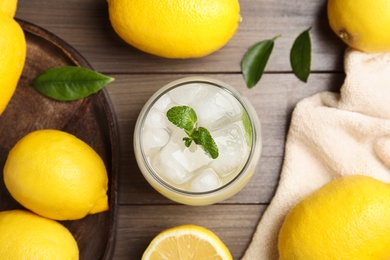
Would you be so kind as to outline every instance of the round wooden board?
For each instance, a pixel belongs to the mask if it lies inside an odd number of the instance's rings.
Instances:
[[[27,56],[25,66],[16,91],[5,111],[0,117],[0,167],[3,168],[8,154],[10,150],[20,138],[32,131],[40,129],[58,129],[73,134],[87,143],[102,157],[106,165],[109,177],[109,188],[108,192],[110,208],[107,212],[90,215],[80,220],[62,222],[72,233],[78,243],[80,254],[80,259],[110,259],[113,253],[115,237],[117,202],[118,154],[118,132],[114,113],[107,94],[104,89],[86,98],[70,102],[58,102],[45,97],[33,89],[29,83],[41,73],[51,68],[72,65],[92,69],[88,63],[76,50],[54,35],[45,30],[25,21],[18,20],[25,33],[27,44]],[[0,210],[23,208],[9,194],[1,177],[0,186]]]

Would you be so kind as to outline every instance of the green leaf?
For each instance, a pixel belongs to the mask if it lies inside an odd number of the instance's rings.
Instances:
[[[272,52],[274,45],[274,41],[281,35],[279,35],[274,38],[269,40],[265,40],[255,44],[251,46],[244,56],[241,66],[242,68],[242,72],[248,88],[252,88],[258,83],[262,76],[264,72],[267,63]]]
[[[65,66],[48,70],[37,77],[30,84],[39,92],[46,96],[59,101],[70,101],[83,98],[95,93],[114,80],[114,78],[109,77],[89,69],[75,66]]]
[[[294,73],[301,81],[306,82],[310,74],[311,60],[311,42],[309,32],[311,27],[303,32],[298,36],[294,42],[290,52],[290,62]]]
[[[193,141],[198,145],[200,145],[203,149],[211,158],[215,159],[219,156],[218,148],[215,142],[210,133],[206,128],[202,127],[196,128],[197,118],[196,112],[190,107],[186,106],[175,106],[168,110],[166,114],[169,121],[180,128],[184,129],[188,136],[182,139],[186,147],[189,147]]]
[[[186,147],[189,147],[191,144],[193,140],[191,139],[193,138],[185,137],[184,136],[183,140],[185,144]]]
[[[191,107],[185,106],[175,106],[168,110],[167,113],[168,120],[180,128],[184,129],[187,132],[190,136],[195,126],[195,124],[197,120],[197,116],[195,112]]]
[[[252,145],[252,139],[253,141],[252,134],[252,125],[246,110],[243,110],[242,117],[242,119],[244,126],[246,134],[246,138],[248,146],[251,147]]]
[[[215,159],[218,157],[219,153],[218,148],[215,142],[210,133],[207,129],[203,127],[199,127],[195,132],[194,130],[193,136],[192,136],[195,143],[201,146],[204,150],[211,158]]]

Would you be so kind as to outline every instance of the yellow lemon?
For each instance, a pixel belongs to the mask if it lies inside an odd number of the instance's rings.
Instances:
[[[390,259],[390,241],[389,237],[390,227],[390,185],[370,177],[359,175],[353,175],[348,177],[342,177],[330,182],[306,197],[289,212],[280,230],[278,246],[281,260],[325,260],[329,259],[350,260],[377,260]]]
[[[24,210],[9,210],[0,212],[0,251],[1,259],[41,259],[74,260],[79,259],[79,252],[77,243],[69,230],[59,223],[53,220],[45,218]]]
[[[11,18],[13,18],[16,12],[17,6],[18,1],[16,0],[2,0],[4,1],[0,1],[0,12],[1,12],[7,16]]]
[[[15,91],[24,66],[26,55],[26,41],[23,30],[17,22],[13,19],[16,9],[17,1],[13,0],[3,0],[0,4],[0,41],[1,45],[0,52],[0,76],[1,80],[0,85],[0,115],[2,114]]]
[[[30,133],[17,142],[8,155],[4,168],[4,182],[11,195],[22,205],[34,212],[45,217],[60,220],[70,220],[83,218],[88,214],[92,214],[108,210],[108,199],[107,195],[108,177],[104,162],[98,154],[87,144],[73,135],[62,131],[46,129],[48,130],[38,130]]]
[[[158,260],[162,259],[179,260],[202,260],[206,259],[225,260],[231,260],[232,257],[228,249],[222,241],[211,231],[203,227],[195,225],[182,225],[165,230],[156,236],[145,251],[142,257],[142,260]]]
[[[358,50],[371,53],[378,52],[383,52],[390,51],[390,34],[387,32],[390,27],[390,4],[388,0],[378,0],[374,1],[358,0],[328,0],[328,17],[331,28],[341,39],[351,47]]]
[[[205,56],[219,49],[225,45],[235,33],[241,18],[240,13],[240,8],[238,0],[199,0],[195,1],[191,0],[108,0],[109,14],[110,20],[113,27],[116,32],[123,40],[142,51],[166,58],[195,58]]]

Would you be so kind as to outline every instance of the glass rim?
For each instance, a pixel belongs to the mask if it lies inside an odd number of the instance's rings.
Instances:
[[[232,87],[221,81],[204,77],[189,77],[174,81],[164,86],[151,97],[145,104],[146,108],[143,112],[139,129],[139,145],[141,156],[147,170],[156,181],[164,187],[170,190],[183,195],[199,196],[212,194],[225,189],[230,186],[243,176],[243,174],[249,166],[254,156],[255,144],[257,141],[257,132],[252,117],[253,115],[249,113],[250,110],[247,104],[242,100],[242,96]],[[147,116],[155,103],[164,95],[173,89],[180,87],[187,84],[191,84],[192,83],[205,83],[219,88],[233,96],[240,104],[247,114],[250,122],[252,134],[252,141],[249,153],[245,163],[235,177],[223,185],[215,189],[197,192],[193,191],[188,191],[178,188],[164,180],[154,169],[150,164],[144,151],[142,140],[143,135],[142,132]]]

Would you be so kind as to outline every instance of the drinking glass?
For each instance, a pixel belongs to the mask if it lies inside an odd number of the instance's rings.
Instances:
[[[187,77],[170,83],[159,89],[146,103],[140,113],[135,126],[134,137],[134,149],[137,163],[144,177],[153,188],[166,197],[176,202],[189,205],[210,205],[226,199],[234,195],[244,187],[252,176],[260,157],[262,147],[261,130],[260,122],[255,110],[246,97],[243,96],[231,86],[221,81],[206,77]],[[216,159],[212,159],[201,146],[193,142],[188,148],[182,139],[188,136],[186,132],[172,123],[167,116],[167,112],[171,107],[190,107],[195,111],[197,118],[196,127],[203,127],[207,129],[213,138],[218,148],[219,155]]]

